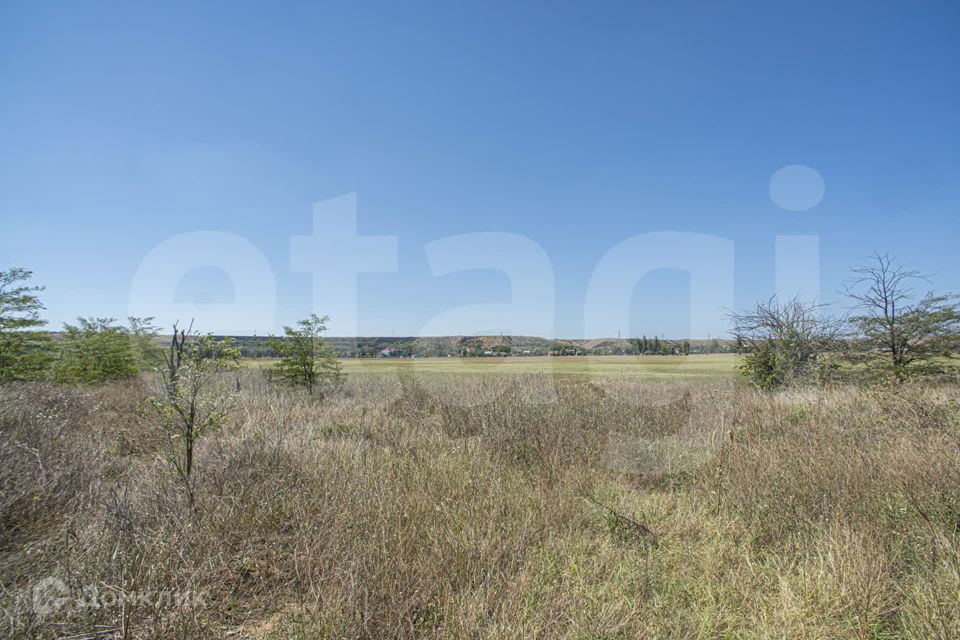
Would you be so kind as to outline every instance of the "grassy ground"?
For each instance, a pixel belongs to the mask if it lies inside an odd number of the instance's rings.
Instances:
[[[734,376],[739,357],[729,354],[680,356],[513,357],[507,358],[411,358],[341,359],[344,372],[352,373],[447,375],[478,374],[546,374],[562,376],[663,378],[704,378],[729,377]],[[271,360],[246,360],[248,366],[261,367],[271,365]]]
[[[658,638],[957,639],[960,630],[960,385],[827,389],[764,394],[725,376],[512,376],[400,375],[368,370],[322,400],[270,387],[258,369],[243,370],[231,420],[202,437],[196,457],[196,508],[191,511],[170,471],[155,415],[144,406],[153,390],[147,381],[80,388],[33,384],[0,387],[0,636],[16,638],[436,638]],[[35,594],[44,577],[59,581],[54,608],[39,606]],[[185,593],[201,594],[201,600],[178,600]]]

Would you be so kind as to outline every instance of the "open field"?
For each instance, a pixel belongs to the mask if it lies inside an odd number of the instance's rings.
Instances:
[[[735,374],[739,357],[732,354],[713,354],[709,355],[673,356],[598,356],[475,358],[411,358],[341,359],[345,373],[425,374],[459,375],[468,374],[548,374],[562,376],[620,377],[657,379],[700,378],[728,378]],[[249,366],[260,367],[269,366],[273,360],[245,360]]]
[[[190,510],[165,458],[168,446],[146,401],[155,392],[149,379],[84,387],[29,383],[0,387],[0,611],[0,635],[16,638],[298,638],[771,638],[956,640],[960,631],[960,386],[936,385],[760,393],[725,375],[621,375],[587,380],[575,375],[396,376],[369,369],[323,399],[270,387],[259,370],[245,369],[236,394],[233,376],[223,382],[235,405],[229,420],[198,443],[194,484],[196,507]],[[444,373],[445,362],[389,362]],[[36,597],[53,583],[53,605]],[[730,366],[714,357],[703,368]]]

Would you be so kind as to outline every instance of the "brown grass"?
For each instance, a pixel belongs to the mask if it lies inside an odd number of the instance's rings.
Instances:
[[[197,509],[191,513],[164,457],[164,440],[144,402],[151,390],[146,382],[79,389],[35,384],[0,388],[0,524],[1,635],[10,637],[251,638],[943,638],[960,638],[960,387],[799,391],[766,396],[728,380],[659,382],[515,376],[394,378],[380,374],[352,375],[344,389],[321,401],[268,388],[259,371],[249,370],[230,426],[201,440],[197,457]],[[63,581],[73,599],[96,588],[101,607],[62,603],[51,612],[36,608],[31,588],[47,576]],[[187,592],[201,594],[201,601],[177,602]]]

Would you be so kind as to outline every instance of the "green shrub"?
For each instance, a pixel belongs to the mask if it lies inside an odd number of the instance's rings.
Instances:
[[[784,382],[783,370],[779,365],[776,349],[768,342],[760,345],[751,352],[745,355],[739,368],[742,375],[748,379],[761,389],[767,390],[781,386]]]
[[[154,317],[132,317],[128,317],[129,335],[133,345],[138,367],[142,370],[151,370],[164,364],[164,350],[157,341],[158,337],[158,329],[153,323]]]
[[[115,324],[113,318],[79,318],[77,325],[65,324],[63,334],[58,346],[58,356],[53,368],[52,377],[56,382],[88,384],[134,377],[139,371],[137,356],[128,330]]]
[[[326,328],[327,316],[319,317],[313,313],[309,318],[298,321],[296,327],[284,327],[285,337],[270,339],[269,346],[280,355],[280,360],[272,369],[272,375],[285,384],[304,387],[312,394],[315,389],[341,383],[344,377],[340,364],[332,350],[325,343],[321,335]]]
[[[49,363],[49,340],[45,333],[35,330],[46,323],[39,318],[39,311],[44,308],[36,294],[43,288],[25,286],[17,284],[30,278],[31,272],[21,268],[14,268],[0,272],[0,383],[40,378]]]

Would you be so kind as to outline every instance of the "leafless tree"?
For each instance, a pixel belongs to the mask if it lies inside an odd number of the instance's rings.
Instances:
[[[957,351],[960,325],[960,311],[953,295],[939,295],[929,290],[918,302],[913,285],[920,282],[929,283],[929,277],[915,270],[906,269],[888,254],[873,254],[865,265],[852,270],[853,274],[846,287],[847,296],[854,301],[855,314],[849,319],[865,349],[860,353],[868,360],[877,361],[901,380],[912,374],[941,370],[938,361]]]

